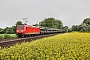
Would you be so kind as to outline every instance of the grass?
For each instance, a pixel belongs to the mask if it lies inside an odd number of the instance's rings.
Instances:
[[[9,37],[12,38],[16,38],[16,34],[7,34],[8,37],[9,35],[8,39]],[[0,39],[2,39],[0,40],[5,39],[6,35],[5,37],[6,34],[0,34]]]
[[[12,36],[10,37],[15,37],[17,35],[15,34],[6,34],[8,35]],[[0,34],[0,36],[4,36],[5,34]]]

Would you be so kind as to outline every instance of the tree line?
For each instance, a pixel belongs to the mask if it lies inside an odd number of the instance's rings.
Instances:
[[[37,24],[34,24],[34,26],[38,26],[47,27],[51,28],[62,29],[68,32],[69,31],[75,31],[86,32],[90,32],[90,18],[88,18],[84,19],[82,23],[79,25],[74,25],[70,28],[67,26],[63,26],[63,22],[60,20],[58,20],[54,18],[47,18],[42,21],[38,23],[40,24],[35,23]],[[17,25],[21,25],[23,23],[21,21],[17,21],[15,25],[16,26],[9,27],[3,28],[5,29],[0,28],[0,34],[6,34],[4,33],[11,34],[15,34],[16,32],[16,27]]]
[[[16,26],[9,27],[3,28],[5,29],[1,28],[0,29],[0,34],[15,34],[16,32],[16,27],[17,25],[21,25],[23,23],[21,21],[17,21],[15,25]]]
[[[85,18],[81,24],[79,25],[73,25],[72,27],[72,31],[76,31],[85,32],[90,32],[90,18]]]

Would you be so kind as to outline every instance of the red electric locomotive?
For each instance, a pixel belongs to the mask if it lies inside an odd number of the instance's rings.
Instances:
[[[28,25],[24,24],[26,25],[18,25],[16,28],[16,35],[19,37],[23,37],[27,36],[36,35],[40,34],[40,28],[38,27]]]
[[[16,28],[16,33],[17,37],[23,37],[36,35],[41,35],[46,34],[59,33],[64,33],[66,31],[59,29],[52,28],[44,27],[38,27],[32,26],[25,24],[21,25],[18,25]]]

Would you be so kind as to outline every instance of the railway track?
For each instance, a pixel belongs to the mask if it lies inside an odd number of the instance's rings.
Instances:
[[[0,41],[0,45],[2,48],[5,47],[9,47],[15,45],[16,43],[29,42],[33,40],[34,40],[46,37],[53,36],[57,34],[59,33],[57,33],[55,34],[50,34],[37,36],[24,38],[13,39],[9,40]]]

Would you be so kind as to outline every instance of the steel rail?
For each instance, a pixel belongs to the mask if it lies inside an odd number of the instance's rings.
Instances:
[[[42,35],[32,37],[22,38],[15,39],[11,40],[13,39],[10,40],[0,41],[0,46],[3,47],[9,47],[15,45],[16,43],[29,42],[33,40],[34,40],[46,37],[53,36],[57,34],[58,34],[57,32],[56,34],[52,34]]]

